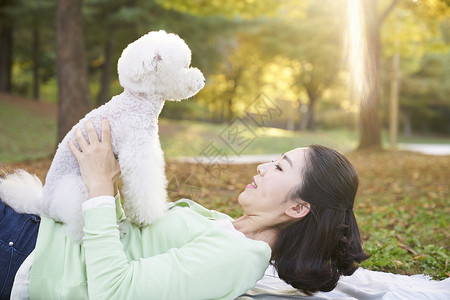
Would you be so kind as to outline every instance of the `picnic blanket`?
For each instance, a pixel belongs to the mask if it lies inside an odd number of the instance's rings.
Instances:
[[[425,275],[415,275],[409,276],[382,272],[372,271],[360,268],[351,276],[342,276],[334,290],[330,292],[321,292],[317,293],[312,296],[308,296],[293,288],[281,280],[272,266],[269,266],[264,276],[257,284],[255,288],[251,289],[237,299],[244,300],[257,299],[261,300],[290,299],[327,300],[327,299],[350,300],[360,299],[377,300],[402,300],[421,299],[446,300],[450,299],[450,278],[440,281],[436,281]]]

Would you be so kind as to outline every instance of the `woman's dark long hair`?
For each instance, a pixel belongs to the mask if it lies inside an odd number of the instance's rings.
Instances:
[[[272,254],[274,265],[278,272],[279,277],[294,287],[299,289],[308,294],[320,291],[330,291],[335,288],[341,275],[352,275],[357,268],[355,264],[361,262],[369,257],[362,248],[359,231],[353,211],[353,205],[358,187],[358,175],[349,161],[342,155],[336,151],[320,145],[312,145],[307,148],[306,154],[306,164],[303,170],[302,180],[289,194],[289,200],[296,200],[300,199],[310,204],[310,212],[303,218],[297,221],[281,231]]]

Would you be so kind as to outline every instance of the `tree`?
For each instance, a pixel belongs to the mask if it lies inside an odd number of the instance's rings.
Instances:
[[[113,0],[109,1],[99,0],[85,0],[83,10],[84,19],[90,30],[86,32],[87,55],[89,63],[89,75],[92,80],[100,79],[99,92],[97,96],[97,106],[109,100],[110,82],[114,82],[113,78],[118,76],[115,65],[122,51],[129,43],[152,30],[164,29],[169,32],[175,32],[186,41],[193,53],[192,64],[201,69],[204,73],[215,68],[219,51],[214,39],[225,31],[229,21],[221,16],[210,17],[184,13],[163,7],[157,0]],[[165,111],[170,110],[171,104],[167,103]]]
[[[136,28],[138,23],[144,23],[143,18],[144,12],[149,11],[149,6],[154,5],[152,0],[141,3],[134,1],[114,0],[110,1],[98,0],[88,0],[84,2],[83,15],[85,22],[90,29],[86,35],[86,42],[90,47],[87,53],[88,61],[92,62],[89,66],[89,74],[91,78],[98,70],[100,74],[99,89],[96,101],[97,106],[104,104],[110,100],[110,90],[111,78],[113,71],[117,74],[114,66],[122,50],[133,38],[138,36]]]
[[[394,9],[399,6],[415,16],[414,22],[420,21],[430,23],[430,26],[420,26],[418,31],[429,31],[431,27],[436,26],[436,19],[445,19],[449,14],[449,8],[445,0],[426,0],[408,1],[390,0],[390,3],[379,13],[377,2],[384,2],[375,0],[362,1],[365,23],[367,40],[368,60],[366,64],[370,66],[373,71],[368,77],[369,83],[369,91],[366,97],[361,101],[360,118],[360,149],[369,148],[381,148],[381,127],[379,117],[379,104],[381,96],[380,87],[380,75],[381,65],[380,61],[382,54],[381,40],[380,36],[382,27]],[[384,35],[388,37],[390,33],[396,43],[401,43],[401,39],[393,31]],[[408,39],[414,39],[417,35],[405,35],[404,41]],[[416,48],[418,43],[423,44],[416,39],[414,45]]]
[[[49,27],[54,27],[48,23],[54,19],[54,12],[55,6],[53,1],[45,0],[38,1],[27,1],[22,8],[20,13],[16,14],[21,17],[22,23],[27,22],[26,27],[32,28],[31,33],[32,41],[30,50],[32,63],[32,95],[35,100],[40,99],[40,89],[41,77],[40,73],[45,59],[42,42],[43,31]],[[30,47],[29,43],[27,46]]]
[[[215,72],[209,76],[209,84],[199,96],[199,101],[206,104],[214,113],[213,120],[220,122],[226,121],[230,123],[238,115],[243,116],[245,107],[261,92],[262,85],[261,76],[264,63],[258,50],[260,47],[257,37],[240,32],[241,33],[234,33],[234,38],[222,38],[218,43],[221,49],[221,53],[222,59],[217,64]]]
[[[401,108],[404,118],[404,128],[405,132],[411,132],[413,128],[417,130],[427,130],[432,129],[439,132],[446,133],[450,132],[450,99],[448,95],[450,95],[450,54],[432,53],[424,55],[419,71],[404,78],[401,87]]]
[[[446,21],[450,15],[450,8],[444,1],[426,0],[418,1],[400,1],[396,7],[395,12],[389,15],[383,25],[382,43],[383,45],[381,69],[381,77],[383,85],[383,91],[389,91],[393,86],[389,113],[392,118],[390,122],[391,134],[394,139],[397,123],[395,114],[396,110],[395,99],[400,98],[400,111],[403,121],[404,135],[411,136],[413,127],[416,131],[420,126],[421,130],[445,131],[441,126],[437,126],[438,121],[442,125],[447,123],[442,116],[446,114],[447,110],[444,105],[435,105],[439,97],[433,96],[426,89],[436,82],[436,78],[428,74],[428,70],[434,67],[436,59],[433,55],[450,51],[450,46],[446,40],[446,32],[449,32]],[[401,85],[401,94],[395,93],[399,81]],[[434,90],[440,90],[445,84],[441,82]],[[396,74],[400,75],[399,68],[399,62],[401,66],[401,76],[395,76]],[[418,119],[422,124],[418,127],[417,123]],[[441,59],[440,64],[446,65]],[[425,67],[425,63],[431,65]],[[384,92],[384,98],[388,98]]]
[[[311,2],[304,12],[302,17],[296,17],[295,19],[278,17],[261,25],[258,34],[261,40],[261,50],[265,55],[266,59],[272,59],[277,56],[281,56],[289,60],[294,80],[292,88],[298,95],[297,99],[302,99],[301,94],[306,94],[308,109],[301,124],[301,130],[310,129],[316,131],[315,111],[317,104],[325,90],[329,88],[337,81],[338,73],[341,69],[342,50],[341,52],[342,39],[341,28],[339,15],[334,12],[332,2],[320,1],[322,2]]]
[[[14,4],[14,0],[1,0],[0,3],[0,91],[6,92],[10,92],[12,88],[11,80],[12,68],[12,58],[13,36],[13,19],[8,11]]]
[[[308,128],[312,131],[316,130],[315,110],[317,103],[325,90],[331,87],[337,81],[338,73],[341,68],[341,51],[335,51],[342,44],[339,32],[338,33],[339,26],[333,24],[330,18],[325,23],[323,16],[316,15],[307,19],[303,23],[302,29],[297,32],[302,35],[304,39],[309,41],[306,43],[297,45],[297,54],[293,57],[297,59],[297,64],[293,63],[296,90],[303,88],[308,96],[308,109],[306,115],[307,120],[303,123],[305,127],[303,130]],[[328,30],[320,32],[321,24],[327,24]]]
[[[185,13],[191,13],[204,16],[215,15],[225,15],[231,17],[239,16],[245,18],[254,18],[263,15],[270,15],[276,13],[278,8],[283,4],[276,0],[243,1],[239,0],[209,1],[180,0],[156,0],[168,9],[173,9]]]
[[[9,78],[9,92],[15,92],[26,95],[31,95],[36,101],[39,97],[40,84],[55,74],[53,61],[54,43],[42,43],[42,41],[54,40],[54,19],[56,4],[51,0],[41,0],[39,1],[22,1],[4,6],[0,6],[0,14],[2,14],[3,28],[1,36],[4,36],[5,30],[8,26],[11,28],[10,36],[7,40],[3,39],[0,43],[1,53],[0,63],[2,71],[0,77],[5,78],[11,77],[12,67],[16,70],[21,69],[20,73],[14,75],[14,86]],[[5,53],[5,49],[9,49],[9,54]],[[5,64],[5,60],[10,62]],[[20,19],[20,22],[14,21]]]
[[[366,65],[370,67],[365,71],[371,73],[366,75],[367,84],[368,88],[367,93],[364,94],[360,100],[360,136],[359,149],[377,148],[381,148],[381,126],[379,118],[380,84],[379,72],[380,68],[380,56],[381,46],[380,37],[381,27],[384,21],[397,4],[399,0],[394,0],[388,5],[380,15],[378,12],[377,0],[362,1],[363,18],[366,31],[367,45],[367,58]]]
[[[59,99],[58,106],[58,142],[60,142],[73,125],[89,111],[92,105],[90,93],[88,85],[82,26],[81,6],[82,0],[59,0],[57,10],[57,58],[58,80],[58,95]]]

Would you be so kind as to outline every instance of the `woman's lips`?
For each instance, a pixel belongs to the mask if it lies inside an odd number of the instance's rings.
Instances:
[[[256,183],[253,177],[252,179],[252,184],[248,184],[247,183],[246,188],[256,189],[257,187]]]

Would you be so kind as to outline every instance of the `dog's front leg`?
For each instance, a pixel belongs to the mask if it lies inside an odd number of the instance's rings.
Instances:
[[[129,143],[119,151],[118,157],[121,168],[123,184],[122,192],[124,197],[124,206],[125,214],[130,218],[132,222],[142,226],[143,225],[154,223],[158,219],[163,216],[166,210],[167,194],[167,182],[165,174],[165,166],[163,154],[160,146],[159,139],[155,141],[147,141],[144,143]]]

